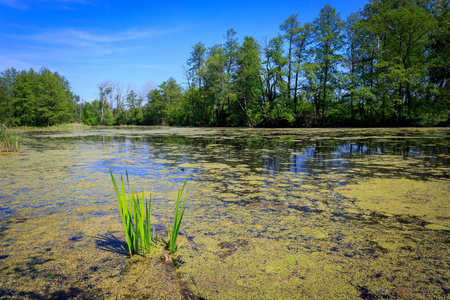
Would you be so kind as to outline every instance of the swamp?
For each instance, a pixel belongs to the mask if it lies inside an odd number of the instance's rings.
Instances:
[[[20,152],[0,154],[0,299],[448,299],[450,295],[450,155],[449,150],[450,128],[308,129],[133,127],[113,128],[94,127],[80,130],[28,131],[20,133]],[[180,235],[181,247],[171,256],[166,249],[160,249],[147,256],[128,256],[117,200],[110,176],[110,169],[116,177],[127,173],[136,191],[144,191],[152,197],[151,224],[159,235],[164,235],[167,221],[173,216],[178,191],[188,177],[184,195],[187,199]]]

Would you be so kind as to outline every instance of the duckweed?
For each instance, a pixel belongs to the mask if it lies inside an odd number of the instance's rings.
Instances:
[[[7,160],[0,157],[0,296],[13,299],[26,298],[166,299],[183,298],[187,293],[208,299],[396,299],[400,298],[431,299],[448,299],[450,271],[448,267],[449,247],[449,178],[448,129],[248,129],[137,127],[117,130],[94,128],[70,132],[27,132],[23,133],[21,152],[9,155]],[[135,257],[130,260],[122,249],[124,236],[109,176],[109,168],[117,174],[129,171],[131,180],[138,189],[152,191],[152,226],[164,237],[166,217],[174,214],[175,189],[189,176],[190,182],[185,192],[189,200],[180,235],[186,240],[172,263],[164,258],[167,253],[159,252],[145,258]]]

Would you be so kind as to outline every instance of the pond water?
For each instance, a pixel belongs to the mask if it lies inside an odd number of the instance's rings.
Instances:
[[[202,299],[442,299],[450,297],[450,155],[449,147],[450,129],[247,129],[141,127],[137,128],[101,128],[54,132],[22,132],[20,153],[0,155],[0,299],[101,298],[174,298],[182,288]],[[109,173],[110,168],[116,177],[128,172],[130,181],[137,190],[144,190],[152,194],[152,225],[163,235],[166,221],[173,214],[177,191],[188,177],[185,195],[188,200],[181,231],[184,242],[174,258],[176,270],[169,270],[154,260],[135,258],[131,262],[122,249],[124,238],[115,196]],[[146,275],[137,275],[137,270],[146,270]]]

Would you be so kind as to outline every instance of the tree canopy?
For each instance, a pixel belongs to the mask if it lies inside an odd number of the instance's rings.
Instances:
[[[46,126],[72,122],[74,119],[74,104],[78,98],[72,93],[69,82],[62,76],[56,72],[53,73],[46,68],[42,68],[38,73],[32,69],[20,71],[10,68],[0,73],[0,122],[21,126]]]
[[[183,86],[171,77],[156,88],[124,89],[120,82],[106,81],[99,85],[98,98],[91,103],[82,103],[73,95],[65,78],[44,68],[40,72],[9,69],[0,74],[0,121],[23,125],[44,125],[69,121],[75,118],[92,125],[135,124],[148,125],[203,126],[262,126],[275,127],[298,126],[421,126],[450,125],[450,0],[370,0],[364,7],[343,20],[331,5],[324,6],[313,21],[304,23],[293,13],[279,27],[280,33],[274,37],[258,40],[249,35],[240,41],[232,28],[226,32],[222,43],[207,47],[201,42],[196,43],[189,54],[185,69],[186,82]]]

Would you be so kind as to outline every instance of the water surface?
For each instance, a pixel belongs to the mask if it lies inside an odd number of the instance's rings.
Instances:
[[[138,190],[144,189],[152,193],[152,215],[155,228],[163,234],[167,218],[172,215],[177,191],[185,179],[189,178],[186,193],[188,205],[181,230],[185,241],[175,258],[176,271],[183,285],[200,297],[207,299],[343,299],[412,298],[416,299],[447,298],[450,292],[449,239],[450,226],[449,129],[247,129],[142,127],[138,128],[106,129],[96,128],[79,131],[23,133],[21,153],[0,155],[0,218],[1,222],[0,283],[11,288],[0,291],[6,298],[72,296],[106,298],[125,294],[132,284],[120,287],[132,270],[125,265],[130,264],[121,249],[124,240],[109,173],[110,168],[116,176],[128,172],[131,181]]]

